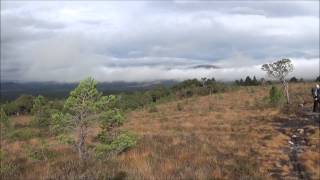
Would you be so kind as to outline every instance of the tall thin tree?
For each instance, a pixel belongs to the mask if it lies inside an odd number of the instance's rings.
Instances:
[[[283,87],[283,90],[287,100],[287,104],[290,104],[289,87],[288,83],[286,80],[287,75],[292,72],[294,68],[293,64],[292,64],[290,59],[282,59],[275,62],[267,64],[263,64],[261,69],[264,71],[266,71],[269,76],[274,78],[280,81]]]

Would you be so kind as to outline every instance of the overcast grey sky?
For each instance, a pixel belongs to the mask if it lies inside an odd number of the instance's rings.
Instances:
[[[319,63],[319,1],[282,1],[261,1],[257,2],[243,1],[138,1],[66,1],[60,2],[50,1],[46,2],[32,1],[1,1],[1,80],[30,81],[77,81],[88,76],[92,76],[100,81],[148,81],[164,79],[179,79],[207,77],[214,77],[220,80],[231,80],[248,75],[255,75],[259,77],[264,77],[264,73],[260,69],[261,64],[282,58],[288,58],[292,59],[296,68],[293,75],[305,78],[313,78],[318,75]],[[218,65],[222,69],[192,69],[188,67],[205,64]]]

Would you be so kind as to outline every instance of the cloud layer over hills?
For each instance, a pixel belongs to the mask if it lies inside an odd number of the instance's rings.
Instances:
[[[1,1],[1,80],[30,81],[77,81],[87,76],[92,76],[100,81],[150,81],[162,79],[175,79],[198,78],[206,76],[222,80],[231,80],[248,75],[265,76],[260,70],[261,64],[282,58],[291,58],[294,62],[296,69],[293,75],[305,78],[313,78],[319,74],[319,1],[248,2],[216,1],[212,2],[202,1],[131,1],[113,1],[105,2],[99,1],[91,2],[87,1],[43,2],[34,1],[22,2]],[[221,67],[221,69],[189,68],[193,66],[210,64]]]

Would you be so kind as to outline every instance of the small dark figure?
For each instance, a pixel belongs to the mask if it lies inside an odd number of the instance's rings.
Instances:
[[[320,112],[320,87],[318,84],[317,87],[317,96],[318,104],[317,102],[318,112]]]
[[[155,103],[157,101],[157,97],[153,95],[152,96],[152,101]]]
[[[312,93],[314,100],[313,112],[320,112],[319,107],[320,109],[320,88],[318,84],[315,86],[317,87],[312,89]]]

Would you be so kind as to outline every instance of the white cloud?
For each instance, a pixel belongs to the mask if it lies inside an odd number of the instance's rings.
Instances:
[[[192,66],[184,66],[176,67],[169,69],[166,65],[148,66],[141,65],[139,66],[116,67],[112,66],[93,66],[87,65],[77,66],[76,68],[68,67],[70,68],[46,69],[46,76],[42,76],[41,72],[37,71],[37,68],[44,68],[42,67],[37,67],[34,69],[30,69],[22,79],[26,81],[47,81],[59,79],[59,81],[68,82],[78,81],[86,77],[91,76],[100,81],[123,81],[127,82],[140,81],[166,80],[167,79],[183,80],[193,78],[201,78],[203,77],[214,78],[221,81],[232,81],[236,79],[244,78],[247,76],[255,76],[258,78],[264,78],[271,79],[261,69],[261,64],[251,63],[246,64],[248,65],[237,67],[232,66],[219,69],[192,68]],[[319,59],[300,59],[292,58],[295,69],[289,76],[290,77],[294,76],[298,78],[313,79],[318,75]]]
[[[205,76],[212,76],[222,80],[229,80],[251,74],[261,75],[258,65],[273,60],[285,57],[295,59],[297,76],[307,78],[313,78],[317,72],[314,65],[319,58],[319,14],[318,2],[289,2],[279,3],[269,2],[263,3],[245,2],[241,3],[219,2],[144,2],[78,2],[8,2],[1,2],[1,80],[39,81],[74,81],[90,75],[102,81],[113,81],[117,80],[132,81],[149,81],[159,79],[182,79]],[[221,66],[225,69],[214,70],[196,69],[185,69],[198,64],[211,64]]]

